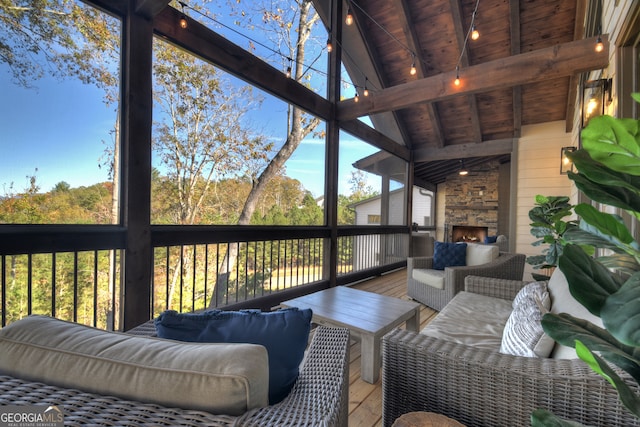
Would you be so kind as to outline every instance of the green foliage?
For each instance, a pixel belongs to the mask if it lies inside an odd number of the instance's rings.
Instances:
[[[566,232],[564,252],[559,260],[559,267],[566,277],[573,297],[593,314],[601,318],[604,328],[598,327],[582,319],[578,319],[566,314],[546,314],[542,321],[545,332],[561,344],[576,348],[577,355],[616,389],[623,404],[631,413],[640,418],[640,398],[612,366],[625,371],[636,383],[640,383],[640,275],[640,246],[620,215],[598,211],[592,205],[580,204],[574,210],[581,218],[579,227]],[[578,172],[568,174],[581,191],[594,201],[623,210],[633,218],[640,219],[640,142],[639,121],[601,116],[592,119],[582,133],[583,148],[570,155]],[[549,414],[536,412],[532,417],[532,425],[558,426],[571,424],[561,424]],[[607,256],[591,257],[593,251],[606,252]],[[638,95],[633,97],[640,101]]]
[[[564,218],[572,215],[572,211],[573,205],[569,203],[569,198],[564,196],[549,196],[537,195],[535,199],[535,205],[529,212],[531,230],[530,231],[533,236],[539,239],[532,243],[533,246],[549,245],[542,250],[542,255],[529,256],[526,261],[536,270],[552,268],[557,266],[559,258],[563,250],[564,241],[563,237],[565,233],[577,226],[577,221],[573,220],[567,221]],[[538,274],[534,274],[535,280],[547,280],[548,276]]]

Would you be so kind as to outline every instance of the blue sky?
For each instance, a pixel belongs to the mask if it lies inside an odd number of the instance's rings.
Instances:
[[[65,181],[73,187],[86,186],[109,180],[107,168],[99,166],[105,159],[105,150],[112,140],[110,132],[114,125],[116,114],[113,106],[105,106],[102,91],[94,86],[68,80],[61,81],[46,77],[34,83],[35,88],[26,89],[18,86],[13,82],[7,64],[0,64],[0,126],[2,130],[0,145],[2,152],[0,159],[0,197],[8,194],[13,183],[13,193],[25,191],[29,184],[29,176],[36,175],[41,191],[48,191],[61,181]],[[324,193],[324,142],[309,137],[301,145],[286,164],[286,175],[301,181],[305,187],[318,197]],[[251,120],[258,122],[256,126],[276,139],[282,139],[284,135],[286,104],[264,93],[265,102],[260,110],[251,115]],[[361,158],[378,151],[371,146],[352,139],[344,133],[340,153],[340,193],[349,194],[349,181],[352,163]],[[246,47],[237,36],[235,41]],[[325,56],[318,63],[327,61]],[[371,185],[377,186],[374,180]]]

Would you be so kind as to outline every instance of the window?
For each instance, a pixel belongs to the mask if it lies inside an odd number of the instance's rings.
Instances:
[[[1,19],[5,24],[0,35],[0,43],[9,53],[0,55],[0,85],[4,94],[0,97],[0,126],[3,130],[3,154],[0,158],[0,224],[68,223],[112,224],[118,222],[118,208],[112,195],[119,190],[118,174],[119,162],[119,134],[120,53],[121,21],[79,1],[72,2],[29,2],[30,7],[12,8],[11,16]],[[10,56],[11,62],[2,60]]]

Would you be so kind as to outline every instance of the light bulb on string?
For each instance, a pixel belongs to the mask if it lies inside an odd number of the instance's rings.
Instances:
[[[471,39],[474,40],[474,41],[479,39],[480,35],[480,34],[475,25],[475,23],[472,27],[471,34]]]
[[[286,74],[287,78],[290,78],[292,74],[292,70],[291,66],[288,66],[287,69]]]
[[[354,19],[350,6],[347,11],[347,13],[345,21],[346,25],[349,26],[353,24]]]
[[[363,93],[364,96],[367,97],[369,96],[369,91],[367,86],[367,82],[368,80],[365,76],[365,83]]]
[[[330,53],[331,53],[333,48],[330,37],[327,41],[326,48],[327,48],[327,52]]]
[[[454,81],[454,85],[456,86],[460,86],[461,82],[459,76],[459,66],[456,66],[456,77]]]
[[[596,41],[595,50],[598,53],[602,52],[604,49],[604,45],[601,36],[599,35]]]
[[[359,102],[359,95],[357,91],[356,91],[354,99],[354,102],[357,103]]]
[[[181,17],[179,21],[179,24],[182,29],[186,29],[188,26],[188,22],[186,16],[184,12],[185,3],[181,2],[178,3],[180,4],[182,9],[182,13]]]
[[[410,75],[414,76],[415,75],[417,74],[417,69],[415,65],[415,62],[413,62],[411,67],[410,70]]]

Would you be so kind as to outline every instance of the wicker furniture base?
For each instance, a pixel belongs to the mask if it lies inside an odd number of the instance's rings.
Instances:
[[[210,414],[206,412],[163,407],[158,405],[124,400],[110,396],[105,396],[28,381],[4,375],[0,377],[0,405],[56,405],[63,410],[65,426],[347,426],[348,413],[349,355],[349,330],[342,328],[330,328],[320,327],[315,330],[300,376],[288,397],[278,404],[250,411],[239,417]],[[137,335],[150,335],[156,331],[152,324],[146,324],[131,332]]]

